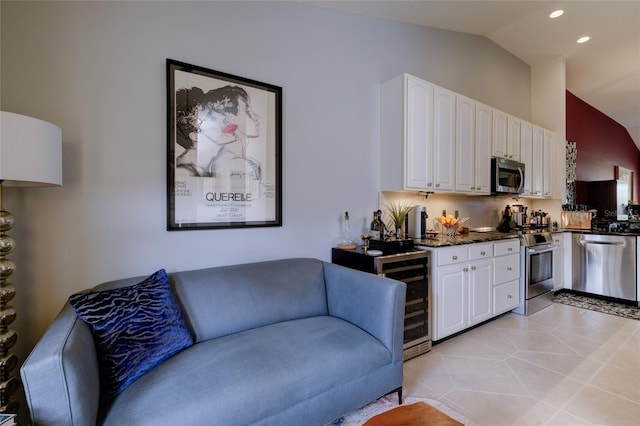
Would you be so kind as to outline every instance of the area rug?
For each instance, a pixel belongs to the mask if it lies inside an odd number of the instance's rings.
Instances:
[[[414,397],[404,397],[402,406],[398,404],[397,394],[394,393],[381,398],[340,419],[325,426],[401,426],[475,426],[475,424],[454,410],[436,400]],[[401,410],[393,412],[400,407],[406,407]]]
[[[565,292],[555,294],[554,302],[604,313],[637,320],[640,320],[640,308],[606,300]]]

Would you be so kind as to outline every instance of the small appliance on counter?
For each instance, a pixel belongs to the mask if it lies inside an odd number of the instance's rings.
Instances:
[[[420,240],[426,238],[427,226],[427,219],[428,217],[426,207],[422,206],[414,206],[409,212],[407,216],[406,223],[407,236],[414,239]]]
[[[527,211],[528,207],[523,205],[514,204],[512,207],[512,214],[511,212],[513,222],[516,228],[522,228],[528,226],[527,217]]]

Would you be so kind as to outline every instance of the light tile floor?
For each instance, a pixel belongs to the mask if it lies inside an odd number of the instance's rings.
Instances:
[[[556,303],[530,316],[509,314],[434,346],[429,352],[404,363],[404,395],[436,399],[482,426],[517,425],[551,425],[556,426],[587,425],[640,426],[640,321],[610,315]]]

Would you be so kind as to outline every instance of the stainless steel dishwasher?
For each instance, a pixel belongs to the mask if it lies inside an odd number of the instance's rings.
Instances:
[[[636,286],[636,237],[632,236],[608,235],[581,233],[574,233],[572,248],[572,267],[573,271],[572,289],[588,293],[633,301],[637,301]]]

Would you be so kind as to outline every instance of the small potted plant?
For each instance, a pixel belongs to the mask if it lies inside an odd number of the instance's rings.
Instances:
[[[401,202],[392,202],[388,204],[386,209],[388,214],[391,218],[394,224],[395,228],[395,233],[396,239],[403,239],[404,236],[402,231],[402,227],[405,222],[407,216],[410,211],[413,207],[413,203]]]

